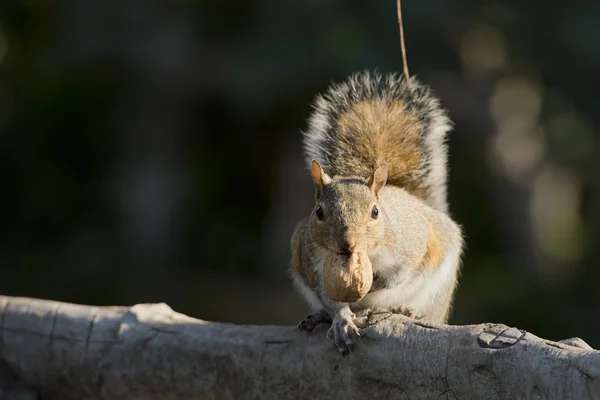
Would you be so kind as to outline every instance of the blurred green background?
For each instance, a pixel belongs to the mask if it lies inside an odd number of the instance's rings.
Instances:
[[[295,223],[312,208],[312,184],[303,164],[300,140],[314,95],[352,72],[377,68],[382,72],[402,71],[395,1],[293,1],[39,0],[1,0],[0,11],[0,293],[103,305],[164,301],[178,311],[203,319],[258,324],[296,324],[308,310],[287,277],[289,238]],[[434,88],[456,124],[450,139],[450,199],[453,216],[465,229],[467,247],[452,323],[503,322],[554,340],[578,336],[600,349],[600,177],[599,136],[600,2],[424,0],[403,2],[410,72]]]

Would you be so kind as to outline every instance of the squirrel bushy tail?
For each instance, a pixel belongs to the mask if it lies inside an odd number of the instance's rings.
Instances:
[[[388,184],[403,188],[437,210],[447,213],[447,146],[444,139],[451,128],[451,122],[430,89],[412,78],[409,85],[403,77],[393,74],[383,76],[377,73],[362,72],[351,76],[345,82],[332,85],[327,92],[316,98],[313,112],[309,119],[308,129],[304,133],[304,147],[309,167],[312,159],[316,159],[330,176],[352,176],[368,179],[380,164],[388,164]]]

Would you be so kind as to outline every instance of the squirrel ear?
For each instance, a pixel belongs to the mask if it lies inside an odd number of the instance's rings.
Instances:
[[[331,179],[325,172],[320,165],[316,160],[312,160],[312,169],[311,173],[313,182],[318,190],[321,190],[323,186],[330,183]]]
[[[387,180],[388,174],[388,168],[387,164],[383,164],[378,167],[375,171],[371,180],[370,186],[372,191],[374,192],[375,196],[378,196],[380,190],[385,184]]]

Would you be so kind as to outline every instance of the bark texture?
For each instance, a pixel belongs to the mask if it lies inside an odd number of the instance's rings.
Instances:
[[[343,359],[325,335],[327,327],[322,326],[310,334],[297,332],[294,327],[246,326],[201,321],[175,312],[164,304],[142,304],[131,307],[92,307],[43,300],[0,296],[0,399],[103,399],[107,400],[164,399],[361,399],[600,399],[600,351],[595,351],[578,338],[554,343],[518,329],[492,323],[467,326],[428,325],[388,312],[374,313],[361,317],[361,338],[357,351]]]

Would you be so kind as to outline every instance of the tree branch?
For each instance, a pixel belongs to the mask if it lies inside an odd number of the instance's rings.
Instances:
[[[587,399],[600,398],[600,353],[576,338],[561,342],[548,341],[521,330],[498,324],[463,326],[430,325],[412,321],[400,315],[383,312],[361,317],[361,338],[357,352],[343,359],[325,336],[326,327],[317,328],[312,334],[299,333],[293,327],[249,326],[205,322],[174,312],[166,304],[142,304],[131,307],[92,307],[34,299],[0,296],[0,400],[12,393],[16,398],[31,399],[38,393],[44,399],[278,399],[373,399],[386,398],[433,399]]]

